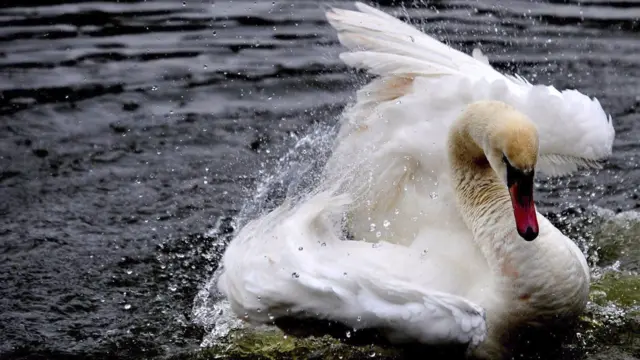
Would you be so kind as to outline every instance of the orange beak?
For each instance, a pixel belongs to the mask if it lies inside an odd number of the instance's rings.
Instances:
[[[522,238],[527,241],[532,241],[538,236],[539,230],[533,196],[533,190],[534,176],[533,172],[529,173],[524,173],[512,167],[508,166],[507,175],[507,180],[513,208],[517,231]]]

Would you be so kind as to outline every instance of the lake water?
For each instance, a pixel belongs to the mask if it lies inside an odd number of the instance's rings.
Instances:
[[[310,141],[330,141],[331,125],[363,79],[343,66],[337,56],[342,50],[317,1],[112,1],[24,1],[0,4],[0,332],[0,358],[108,358],[144,359],[185,354],[197,349],[209,332],[193,322],[194,298],[212,274],[239,212],[247,219],[281,197],[281,188],[295,180],[296,166],[322,158],[310,148],[307,155],[289,150],[309,133],[315,134]],[[640,3],[629,1],[452,1],[405,2],[404,13],[434,36],[466,52],[478,45],[500,71],[516,72],[533,82],[574,88],[599,99],[607,112],[612,114],[617,132],[613,156],[602,170],[541,183],[537,189],[540,210],[580,221],[582,208],[593,207],[618,212],[640,208],[637,182],[640,178],[640,36]],[[326,4],[350,7],[348,2],[331,1]],[[640,259],[627,262],[637,269]],[[400,2],[377,2],[397,7]]]

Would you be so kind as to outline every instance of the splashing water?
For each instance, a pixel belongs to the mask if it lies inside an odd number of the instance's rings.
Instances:
[[[286,198],[297,200],[302,196],[319,181],[323,167],[329,157],[330,153],[337,130],[337,126],[319,125],[311,129],[308,134],[298,139],[295,144],[277,163],[273,171],[260,180],[252,197],[244,206],[237,217],[239,227],[245,226],[246,222],[271,210],[279,205]]]
[[[249,221],[277,207],[286,198],[296,201],[317,183],[321,175],[322,169],[328,159],[336,133],[337,126],[325,125],[319,125],[312,128],[308,134],[298,139],[294,138],[295,144],[277,163],[273,170],[259,180],[254,193],[250,194],[248,201],[244,204],[239,213],[231,222],[234,232],[243,227]],[[207,332],[201,344],[202,348],[212,345],[231,331],[242,327],[242,321],[233,314],[229,302],[217,291],[217,282],[222,272],[222,267],[218,267],[212,276],[204,285],[195,297],[192,312],[192,317],[195,324],[203,327]],[[227,244],[231,239],[234,233],[225,235],[221,228],[226,225],[219,220],[212,229],[204,235],[211,239],[211,247],[219,261]]]

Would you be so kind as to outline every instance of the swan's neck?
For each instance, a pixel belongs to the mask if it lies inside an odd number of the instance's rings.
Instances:
[[[508,190],[491,166],[483,148],[489,148],[491,130],[500,124],[466,121],[464,119],[455,125],[449,139],[449,159],[451,168],[453,184],[460,213],[465,222],[472,232],[473,236],[491,268],[497,272],[504,273],[505,259],[510,258],[512,252],[516,251],[521,252],[526,250],[517,241],[531,245],[521,239],[517,239],[511,202]],[[529,246],[530,252],[536,246]]]

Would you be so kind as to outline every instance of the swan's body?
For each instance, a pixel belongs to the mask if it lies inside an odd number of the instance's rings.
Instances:
[[[567,173],[610,155],[614,131],[598,102],[576,92],[563,92],[503,76],[488,65],[449,48],[397,19],[359,3],[360,13],[334,9],[327,14],[331,24],[339,30],[342,44],[365,49],[341,56],[350,65],[363,66],[381,77],[360,90],[357,103],[345,113],[336,148],[326,167],[324,183],[296,206],[286,203],[242,229],[226,250],[218,287],[230,301],[234,311],[252,321],[267,322],[276,317],[298,314],[338,320],[356,328],[379,327],[388,329],[392,340],[417,340],[428,344],[467,343],[476,355],[496,357],[506,334],[519,325],[541,323],[554,318],[573,317],[585,307],[589,285],[589,268],[578,247],[532,207],[529,212],[534,219],[537,236],[531,243],[522,239],[521,222],[516,228],[501,156],[508,158],[509,166],[524,171],[535,168],[551,174]],[[346,230],[359,241],[346,241],[341,221],[346,213]]]

